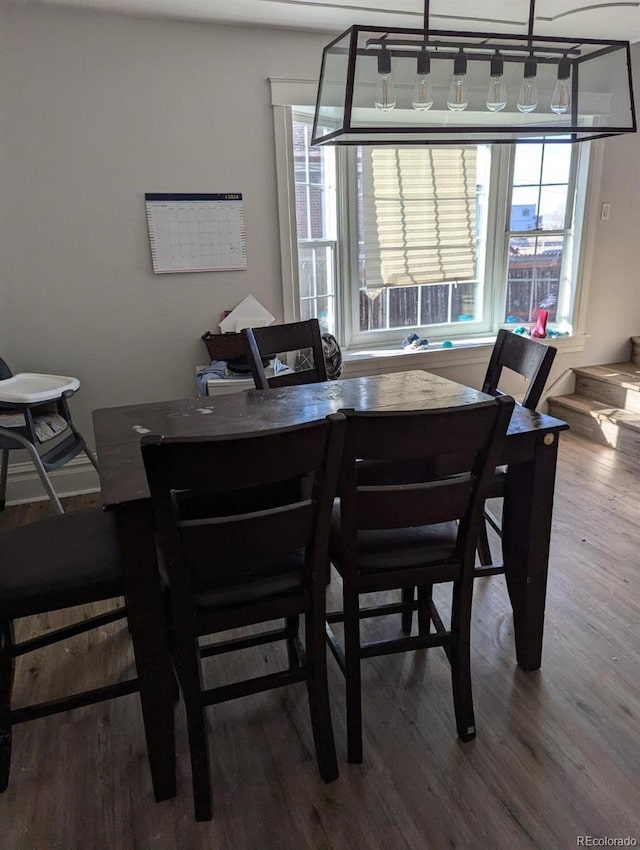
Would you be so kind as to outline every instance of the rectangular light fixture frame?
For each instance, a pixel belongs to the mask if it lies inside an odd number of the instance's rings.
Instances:
[[[629,41],[422,29],[371,27],[353,25],[324,48],[311,144],[392,145],[539,142],[578,142],[637,132]],[[427,50],[434,94],[433,107],[418,112],[410,106],[421,52]],[[508,98],[506,108],[493,113],[486,108],[486,92],[496,51],[503,61]],[[467,109],[451,112],[446,102],[456,57],[462,52],[466,58]],[[515,105],[527,62],[533,58],[537,67],[538,105],[534,111],[523,113]],[[550,103],[561,60],[570,66],[571,105],[565,115],[552,113]],[[386,70],[390,58],[396,98],[394,107],[385,112],[375,108],[375,94],[379,68]]]

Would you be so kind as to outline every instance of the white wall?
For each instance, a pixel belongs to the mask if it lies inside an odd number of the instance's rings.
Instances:
[[[9,2],[0,12],[5,33],[3,72],[8,74],[8,91],[1,121],[4,130],[2,205],[9,218],[2,234],[2,274],[9,283],[0,308],[9,331],[0,348],[18,369],[78,374],[84,385],[74,404],[80,424],[90,434],[90,410],[95,407],[195,394],[195,364],[208,362],[201,334],[216,327],[221,310],[233,307],[251,291],[276,315],[282,316],[272,111],[267,77],[317,74],[323,41],[321,36],[145,20],[31,6],[23,9]],[[152,274],[144,202],[144,192],[243,192],[248,271],[169,275]]]
[[[200,334],[215,329],[221,310],[234,306],[251,291],[278,317],[282,317],[273,127],[268,77],[315,78],[326,35],[147,20],[0,0],[0,28],[3,32],[0,101],[1,230],[0,235],[0,353],[18,369],[78,375],[84,386],[73,404],[79,426],[91,437],[92,408],[194,394],[194,366],[207,360]],[[611,221],[598,223],[587,328],[591,335],[583,354],[556,358],[555,376],[576,361],[595,363],[627,358],[629,336],[640,332],[638,285],[639,242],[637,230],[639,141],[636,135],[606,141],[601,197],[612,204]],[[248,257],[247,271],[155,276],[151,268],[144,204],[144,192],[228,192],[244,194]],[[484,369],[474,365],[466,380],[477,385]],[[458,368],[450,377],[465,378]]]
[[[640,137],[637,133],[606,140],[598,206],[604,202],[612,203],[610,220],[597,222],[592,260],[591,281],[587,314],[587,330],[591,336],[580,361],[584,365],[628,360],[630,356],[629,336],[640,334]],[[633,71],[635,76],[636,110],[638,112],[638,93],[640,89],[640,44],[635,44],[632,50]]]

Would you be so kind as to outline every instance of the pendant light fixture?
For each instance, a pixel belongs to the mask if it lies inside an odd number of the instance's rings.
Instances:
[[[534,35],[535,0],[530,0],[527,34],[438,30],[429,26],[429,0],[424,1],[424,29],[352,26],[324,48],[315,115],[312,144],[437,144],[538,142],[542,136],[546,142],[574,142],[636,132],[629,41]]]
[[[558,69],[557,80],[551,100],[551,110],[557,114],[563,114],[569,111],[571,104],[571,85],[570,81],[571,69],[571,64],[568,57],[563,57],[558,64]]]
[[[525,60],[523,78],[518,97],[517,104],[517,109],[522,113],[530,113],[536,110],[538,103],[537,74],[537,60],[534,55],[531,55]]]
[[[507,90],[504,78],[504,61],[499,50],[497,50],[491,60],[489,84],[486,101],[486,108],[492,112],[499,112],[507,106]]]
[[[383,44],[377,58],[377,76],[375,106],[379,110],[383,112],[387,112],[394,108],[396,104],[394,84],[391,73],[391,55]]]
[[[466,80],[467,68],[467,58],[462,48],[460,48],[454,59],[453,77],[451,82],[447,104],[448,109],[454,112],[460,112],[466,109],[468,104]]]
[[[430,109],[433,105],[433,89],[431,79],[431,63],[430,56],[426,49],[422,48],[417,55],[417,61],[416,80],[412,102],[413,109],[420,111],[424,111]]]

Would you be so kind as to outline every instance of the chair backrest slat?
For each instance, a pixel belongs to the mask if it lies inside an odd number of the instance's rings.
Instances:
[[[167,485],[174,490],[201,490],[211,493],[242,489],[301,476],[307,471],[316,469],[320,465],[326,449],[324,441],[318,436],[325,428],[315,421],[288,428],[214,438],[205,436],[186,439],[167,437],[160,438],[165,449],[163,463]],[[152,445],[151,437],[145,437],[143,444]]]
[[[522,403],[523,407],[533,410],[538,406],[556,354],[555,348],[538,341],[501,329],[497,335],[481,391],[493,395],[499,394],[499,383],[504,369],[517,373],[529,381]]]
[[[192,566],[197,563],[201,565],[211,560],[211,553],[215,552],[217,559],[234,559],[239,554],[246,558],[257,558],[266,552],[275,553],[306,547],[313,533],[315,517],[315,507],[311,499],[265,510],[212,518],[180,521],[178,526],[187,561]]]
[[[372,529],[390,527],[409,527],[444,522],[463,515],[472,491],[473,480],[470,474],[453,476],[450,480],[438,480],[411,484],[387,485],[376,487],[358,487],[356,502],[357,525],[359,529]],[[389,511],[389,504],[393,504],[393,512]]]
[[[243,330],[249,353],[249,361],[256,388],[264,389],[328,381],[320,328],[317,318],[304,321]],[[267,378],[263,364],[264,359],[293,352],[308,352],[312,353],[313,365],[305,369],[282,374]]]
[[[349,413],[349,427],[346,444],[357,444],[358,460],[399,461],[456,455],[475,442],[469,424],[471,418],[477,431],[486,431],[492,427],[495,419],[495,405],[490,401],[463,407],[442,408],[433,410],[384,413]],[[393,439],[393,425],[388,424],[391,416],[402,434],[402,438]],[[471,408],[474,414],[464,415]],[[428,429],[428,441],[424,440]]]

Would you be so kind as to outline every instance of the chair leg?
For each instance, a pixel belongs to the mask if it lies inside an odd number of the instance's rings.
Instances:
[[[197,639],[192,639],[188,645],[178,646],[175,651],[176,670],[182,691],[185,705],[190,753],[195,819],[199,821],[209,821],[212,817],[212,803],[208,741],[206,723],[205,708],[202,703],[202,679]]]
[[[81,433],[78,430],[72,418],[67,398],[63,397],[60,401],[61,407],[59,411],[67,421],[68,425],[82,446],[82,450],[96,470],[99,471],[96,455],[89,449],[85,440]]]
[[[430,626],[431,620],[429,607],[432,595],[433,586],[431,584],[419,586],[417,590],[418,604],[418,621],[419,635],[424,636],[428,635],[430,631]]]
[[[11,651],[14,641],[12,621],[2,621],[0,625],[0,792],[4,792],[8,786],[11,760],[12,736],[11,700],[13,684],[15,662]]]
[[[451,629],[454,640],[450,654],[453,697],[457,731],[460,739],[466,742],[476,737],[471,678],[470,654],[471,603],[473,588],[472,581],[454,582],[451,619]]]
[[[361,763],[363,759],[362,748],[361,669],[360,648],[360,627],[358,614],[359,606],[359,599],[357,587],[350,587],[351,583],[345,577],[343,591],[344,630],[345,669],[348,761],[352,763]]]
[[[299,616],[286,618],[286,625],[287,637],[286,641],[287,649],[288,663],[290,668],[299,667],[300,661],[297,644],[297,640],[299,633]]]
[[[409,635],[412,629],[413,611],[411,607],[407,610],[403,611],[401,617],[402,627],[402,631],[405,635]],[[402,596],[402,604],[408,606],[412,605],[414,601],[415,589],[414,587],[406,587],[401,590]]]
[[[490,566],[493,562],[488,537],[487,528],[487,524],[484,519],[481,524],[480,530],[477,542],[477,550],[480,562],[482,566]]]
[[[0,454],[0,511],[5,510],[6,498],[6,489],[8,474],[9,449],[3,449]]]
[[[308,668],[307,687],[311,721],[319,773],[325,782],[330,782],[338,778],[339,773],[332,725],[328,687],[324,619],[311,613],[306,616],[305,627],[307,664]]]
[[[36,449],[32,444],[25,440],[25,447],[29,453],[44,487],[53,505],[56,514],[60,515],[64,514],[64,510],[50,480]]]
[[[91,463],[98,473],[99,469],[96,455],[91,451],[90,451],[85,442],[84,448],[84,452]]]

